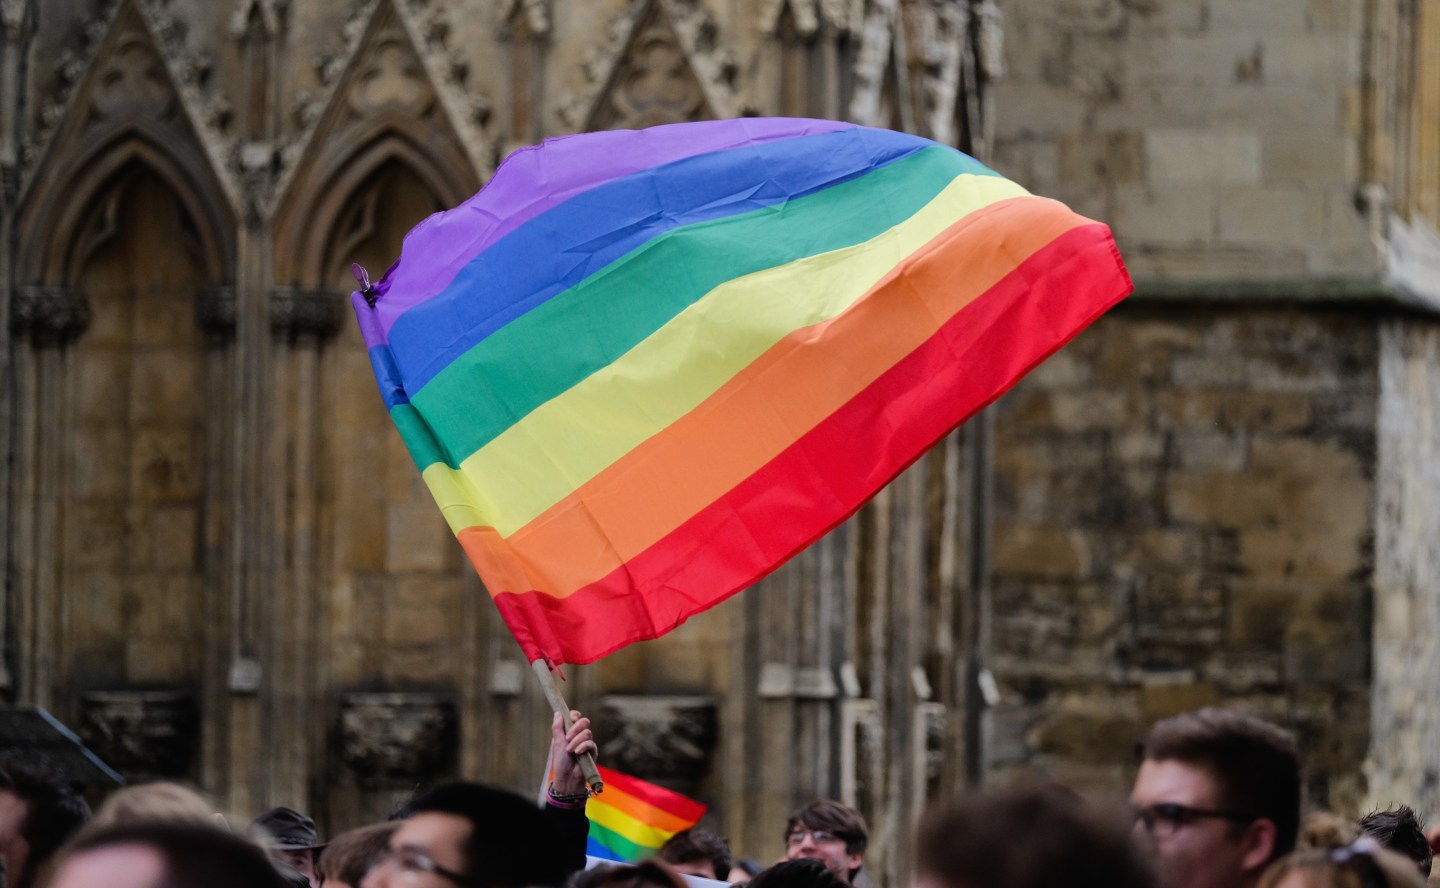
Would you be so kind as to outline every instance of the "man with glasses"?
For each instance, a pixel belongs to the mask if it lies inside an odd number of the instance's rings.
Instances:
[[[829,870],[842,880],[853,885],[859,884],[862,878],[861,869],[868,840],[868,831],[863,817],[855,810],[837,801],[818,800],[792,813],[787,823],[785,836],[787,860],[808,858],[822,861]]]
[[[572,710],[573,726],[568,732],[561,728],[558,714],[553,725],[551,755],[554,771],[547,808],[541,809],[515,793],[475,783],[459,782],[440,785],[410,801],[407,815],[390,838],[387,846],[360,883],[362,888],[453,888],[460,885],[476,888],[522,888],[526,886],[557,886],[585,864],[585,848],[588,826],[584,809],[585,785],[578,766],[578,756],[596,751],[588,720]]]
[[[1142,761],[1131,795],[1138,830],[1147,835],[1154,848],[1165,888],[1253,888],[1268,863],[1294,849],[1298,831],[1300,799],[1300,767],[1294,740],[1286,731],[1260,719],[1226,709],[1208,708],[1157,722],[1141,744]]]

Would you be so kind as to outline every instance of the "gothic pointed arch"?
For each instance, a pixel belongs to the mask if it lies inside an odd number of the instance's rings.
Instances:
[[[443,206],[455,205],[479,188],[480,178],[462,138],[398,8],[387,0],[378,5],[293,171],[282,185],[275,228],[276,283],[312,290],[325,286],[327,254],[337,225],[354,197],[383,168],[397,163],[412,173]]]
[[[166,62],[163,51],[134,0],[128,0],[118,8],[84,78],[76,88],[54,131],[54,151],[46,153],[27,181],[18,202],[18,279],[26,285],[67,286],[76,272],[75,253],[95,207],[125,171],[141,168],[155,175],[176,198],[193,229],[201,265],[211,286],[233,281],[235,215],[226,185],[216,168]]]
[[[583,130],[647,127],[660,124],[737,116],[743,109],[733,86],[737,66],[731,53],[716,44],[716,23],[706,8],[692,0],[634,0],[627,10],[613,20],[608,31],[606,48],[598,49],[594,63],[585,66],[594,86],[587,97],[578,98],[559,110],[561,118]]]

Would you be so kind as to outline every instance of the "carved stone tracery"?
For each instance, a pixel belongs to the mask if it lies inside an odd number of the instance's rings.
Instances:
[[[564,96],[556,112],[563,121],[582,130],[644,126],[693,120],[739,116],[746,111],[734,88],[738,65],[731,50],[717,45],[717,22],[698,0],[640,0],[610,22],[604,40],[589,51],[583,68],[594,87],[589,96]]]
[[[89,302],[84,293],[74,288],[59,286],[21,286],[14,293],[11,306],[11,329],[16,333],[27,336],[34,345],[62,345],[72,341],[88,327],[90,316]]]
[[[169,117],[173,110],[176,97],[167,80],[162,61],[148,38],[134,29],[118,36],[116,48],[105,62],[91,103],[100,118],[114,118],[149,115],[161,118]]]
[[[503,0],[499,12],[499,20],[510,28],[521,24],[530,36],[548,35],[551,27],[551,15],[550,0]]]
[[[394,110],[424,116],[433,108],[436,98],[434,90],[426,78],[422,64],[397,23],[378,33],[370,44],[367,62],[357,75],[355,83],[347,98],[352,113],[357,118]]]
[[[181,777],[189,772],[197,746],[197,715],[194,698],[187,693],[176,691],[125,691],[92,692],[82,698],[80,733],[90,747],[108,765],[131,777]]]
[[[342,321],[345,302],[342,295],[330,291],[306,290],[290,287],[282,287],[273,291],[271,302],[271,327],[276,334],[294,337],[308,337],[316,339],[327,339],[338,331]]]
[[[451,772],[456,754],[456,717],[453,700],[441,695],[416,693],[352,693],[342,697],[339,726],[340,757],[362,783],[411,782],[434,778]]]
[[[717,704],[714,698],[702,696],[610,695],[602,698],[599,722],[607,727],[601,742],[601,757],[618,769],[681,791],[693,791],[710,766],[710,761],[718,736]]]

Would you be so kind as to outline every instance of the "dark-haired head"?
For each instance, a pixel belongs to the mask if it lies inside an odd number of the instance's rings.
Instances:
[[[813,858],[798,858],[783,861],[763,870],[752,878],[747,884],[752,888],[848,888],[848,883],[828,868],[822,860]]]
[[[792,813],[787,821],[785,834],[786,859],[793,860],[805,858],[823,860],[833,873],[847,881],[853,880],[863,864],[864,854],[868,844],[868,827],[859,812],[837,801],[831,800],[818,800]]]
[[[1393,810],[1373,811],[1360,819],[1358,825],[1361,832],[1371,837],[1383,847],[1413,860],[1421,874],[1428,878],[1431,872],[1433,861],[1431,848],[1424,834],[1424,825],[1411,807],[1403,805]]]
[[[53,774],[17,763],[10,763],[0,768],[0,807],[16,820],[15,836],[0,849],[11,885],[26,888],[34,882],[36,872],[52,858],[57,850],[90,820],[91,812],[83,797],[70,785]]]
[[[1209,773],[1219,793],[1217,806],[1227,811],[1242,813],[1256,820],[1267,819],[1276,826],[1272,860],[1294,849],[1299,833],[1301,772],[1295,740],[1288,732],[1264,720],[1234,710],[1212,707],[1177,715],[1155,724],[1140,746],[1141,758],[1148,761],[1177,761]],[[1246,826],[1238,818],[1233,825],[1237,832]]]
[[[1107,810],[1090,805],[1072,791],[1051,783],[959,797],[929,813],[921,824],[916,849],[916,884],[925,888],[1088,888],[1102,885],[1108,888],[1153,888],[1158,883],[1147,858],[1134,843],[1129,819],[1117,810]]]
[[[724,838],[708,830],[697,828],[692,828],[675,833],[660,849],[656,856],[681,873],[719,880],[727,880],[731,867],[731,854],[729,846]]]
[[[441,867],[434,871],[459,884],[496,888],[560,885],[570,873],[564,864],[568,856],[557,851],[565,842],[554,825],[534,804],[512,792],[468,781],[438,785],[411,800],[408,818],[399,822],[381,864],[391,871],[415,865],[418,855]]]
[[[636,864],[599,865],[576,874],[569,884],[569,888],[687,888],[685,881],[667,863],[653,858]]]

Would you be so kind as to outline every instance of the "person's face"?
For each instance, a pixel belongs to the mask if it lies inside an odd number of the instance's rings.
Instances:
[[[1153,846],[1158,860],[1162,883],[1167,888],[1232,888],[1252,880],[1263,867],[1268,857],[1268,848],[1262,851],[1255,847],[1252,825],[1217,816],[1193,814],[1179,818],[1156,817],[1153,827],[1147,828],[1143,821],[1137,821],[1136,832]],[[1147,760],[1141,764],[1131,795],[1131,803],[1138,811],[1156,805],[1175,805],[1194,810],[1212,812],[1224,809],[1217,783],[1208,770],[1175,760]]]
[[[713,863],[707,859],[700,860],[669,864],[674,871],[681,874],[705,878],[712,880],[718,880]]]
[[[843,881],[849,882],[851,871],[860,867],[863,862],[863,853],[852,854],[847,851],[845,841],[825,831],[809,829],[798,824],[787,837],[786,859],[817,859],[822,861],[829,870]]]
[[[7,885],[21,885],[30,850],[28,842],[23,836],[22,832],[28,812],[27,803],[13,792],[8,790],[0,790],[0,860],[3,860],[4,871],[8,879]]]
[[[391,837],[387,850],[362,880],[360,888],[454,888],[454,876],[467,873],[463,848],[471,833],[471,821],[461,816],[435,812],[423,812],[406,819]]]
[[[165,861],[155,849],[141,844],[122,844],[102,847],[72,855],[62,864],[50,884],[50,888],[149,888],[161,882],[165,875]]]
[[[315,866],[315,852],[311,849],[275,849],[272,853],[277,857],[289,864],[308,879],[312,888],[318,888],[319,881]]]

